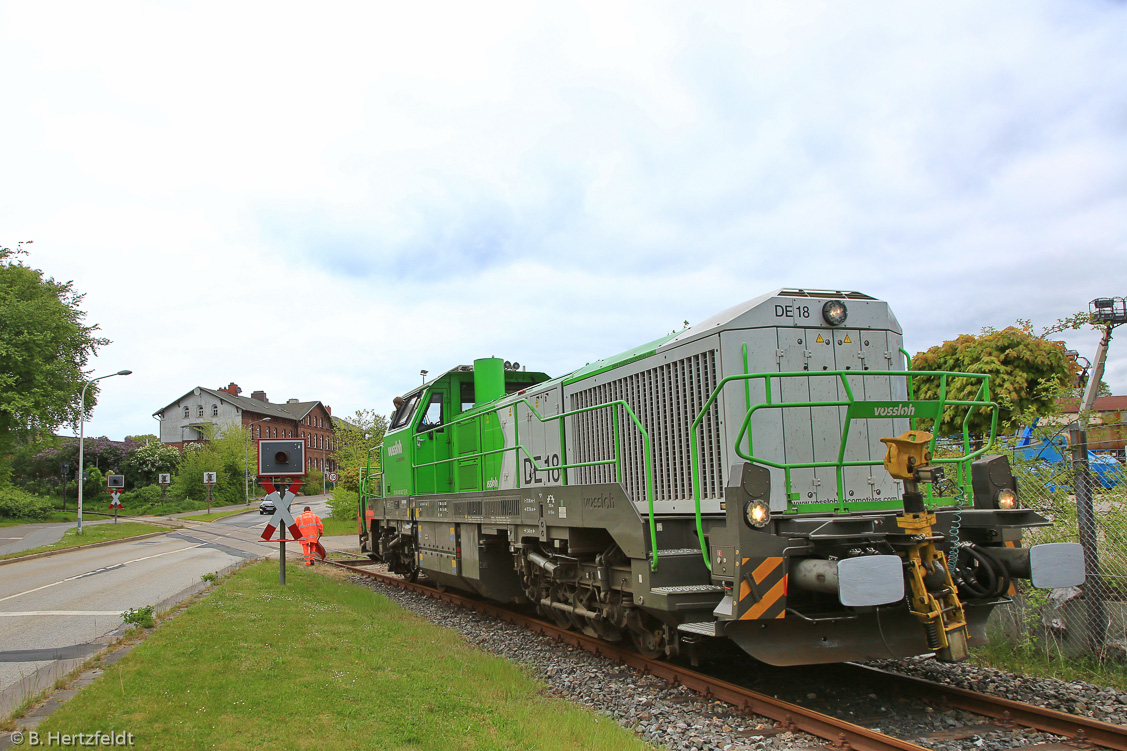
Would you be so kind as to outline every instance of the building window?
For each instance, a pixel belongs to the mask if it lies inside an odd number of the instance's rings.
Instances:
[[[261,426],[257,426],[256,429],[257,435],[256,433],[256,438],[261,438]]]
[[[190,416],[190,411],[189,407],[185,406],[183,409],[183,417],[185,418],[189,418]]]
[[[218,404],[213,404],[212,407],[212,416],[216,418],[219,414]]]
[[[199,417],[203,417],[204,415],[204,409],[202,405],[198,405],[197,410],[197,416]]]

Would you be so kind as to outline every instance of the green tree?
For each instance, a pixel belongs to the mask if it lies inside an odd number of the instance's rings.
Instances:
[[[203,472],[217,472],[217,483],[212,494],[215,503],[230,504],[244,502],[244,483],[243,470],[246,433],[236,421],[230,421],[217,425],[205,425],[201,427],[207,442],[188,444],[181,458],[179,467],[168,492],[172,500],[204,500],[207,496],[207,489],[203,482]]]
[[[318,495],[324,492],[324,475],[321,470],[314,468],[310,468],[305,476],[304,483],[302,487],[302,493],[307,496]]]
[[[379,470],[379,452],[373,449],[381,444],[388,425],[387,418],[369,409],[358,410],[346,421],[337,421],[334,428],[337,447],[336,454],[342,485],[355,493],[358,489],[358,480],[361,468],[367,468],[370,454],[373,475]]]
[[[23,264],[18,257],[25,251],[0,247],[0,485],[8,484],[11,473],[10,456],[16,441],[29,435],[48,433],[63,424],[75,424],[83,413],[88,414],[96,402],[97,384],[88,389],[86,404],[80,404],[88,360],[110,341],[95,335],[98,325],[84,326],[85,313],[78,308],[84,296],[75,292],[71,282],[60,283]]]
[[[1036,336],[1027,321],[1018,321],[1017,325],[1000,330],[987,327],[978,335],[965,334],[915,355],[911,363],[913,371],[949,371],[986,374],[990,376],[990,398],[999,404],[999,428],[1015,428],[1025,415],[1049,413],[1060,395],[1073,384],[1077,364],[1066,354],[1065,343],[1044,338],[1049,332]],[[972,400],[977,399],[978,381],[964,379],[948,379],[947,399]],[[942,434],[961,433],[966,410],[962,408],[947,408],[938,431]],[[915,378],[916,398],[938,399],[940,378],[924,376]],[[970,433],[981,436],[989,431],[990,414],[978,409],[970,421]]]
[[[161,443],[153,437],[149,441],[129,452],[123,461],[122,470],[131,486],[140,487],[156,483],[160,473],[174,474],[180,463],[181,454],[175,447]]]

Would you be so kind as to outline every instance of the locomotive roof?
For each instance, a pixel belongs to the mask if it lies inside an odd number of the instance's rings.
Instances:
[[[710,335],[719,329],[730,329],[751,328],[764,325],[756,314],[759,309],[771,300],[777,298],[808,298],[820,300],[844,300],[869,301],[883,305],[886,304],[873,297],[856,291],[803,289],[795,288],[780,288],[729,308],[669,338],[658,349],[668,348]],[[902,333],[894,317],[888,312],[893,328],[898,333]]]
[[[808,298],[820,300],[832,300],[869,301],[883,306],[887,304],[865,294],[854,291],[781,288],[731,307],[695,325],[678,332],[674,332],[612,356],[588,363],[572,372],[550,379],[544,383],[560,380],[566,385],[649,356],[668,348],[708,336],[718,330],[737,328],[747,328],[764,325],[758,320],[757,309],[776,298]],[[427,388],[436,381],[454,372],[472,372],[474,367],[467,365],[458,365],[402,395],[408,397]],[[898,323],[889,310],[888,315],[893,330],[901,333]]]

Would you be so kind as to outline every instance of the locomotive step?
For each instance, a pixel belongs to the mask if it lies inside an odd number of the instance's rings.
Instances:
[[[719,635],[716,629],[716,622],[712,621],[705,622],[683,623],[678,625],[677,630],[683,632],[696,634],[714,637]]]
[[[701,548],[677,548],[675,549],[659,549],[657,552],[659,560],[669,557],[684,557],[693,556],[702,557]]]
[[[653,594],[675,595],[677,594],[723,592],[723,586],[707,584],[709,585],[683,585],[675,586],[655,587],[650,590]]]

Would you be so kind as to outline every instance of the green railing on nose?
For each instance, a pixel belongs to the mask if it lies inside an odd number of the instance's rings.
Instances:
[[[846,461],[845,456],[852,420],[908,418],[913,429],[917,419],[941,420],[947,407],[963,407],[967,409],[962,425],[964,456],[936,458],[935,463],[954,464],[956,468],[955,483],[970,495],[969,462],[981,455],[992,446],[997,431],[998,405],[989,400],[989,375],[949,372],[850,370],[812,372],[808,371],[751,373],[737,374],[725,377],[717,384],[690,427],[690,464],[697,533],[706,566],[712,569],[702,522],[698,432],[700,423],[729,383],[745,382],[746,411],[734,442],[736,455],[752,463],[783,470],[787,503],[793,500],[791,471],[797,469],[834,468],[839,502],[845,498],[844,471],[846,467],[883,465],[883,460]],[[750,426],[753,415],[761,409],[786,409],[791,408],[846,408],[837,458],[833,461],[779,462],[755,456]],[[771,380],[787,378],[837,378],[845,394],[845,399],[795,402],[776,402],[773,396]],[[855,398],[848,378],[905,377],[908,398],[861,402]],[[989,409],[991,413],[990,435],[981,448],[971,452],[970,419],[976,409]],[[973,400],[947,399],[949,378],[965,378],[980,382]],[[940,378],[938,400],[917,400],[912,398],[914,377],[936,377]],[[754,380],[763,380],[766,401],[751,405],[750,383]],[[929,448],[934,457],[938,434],[937,430]],[[929,485],[926,489],[927,499],[932,499],[932,490]],[[747,449],[742,448],[746,435]]]

